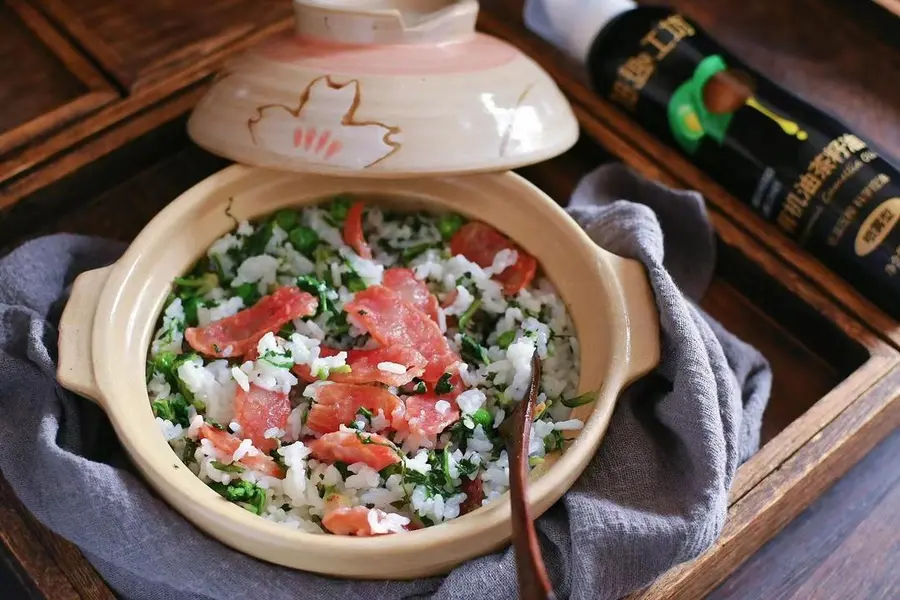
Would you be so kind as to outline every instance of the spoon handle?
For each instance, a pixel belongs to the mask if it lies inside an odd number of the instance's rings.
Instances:
[[[512,536],[516,559],[520,598],[524,600],[556,600],[543,560],[536,530],[526,496],[526,484],[528,476],[528,450],[535,403],[540,380],[540,362],[535,353],[532,363],[532,375],[527,397],[523,399],[514,412],[514,441],[511,445],[510,468],[510,481],[512,516]]]

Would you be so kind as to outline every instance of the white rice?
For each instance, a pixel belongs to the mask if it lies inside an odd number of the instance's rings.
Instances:
[[[278,285],[294,285],[298,276],[312,275],[327,283],[326,298],[339,311],[354,298],[353,286],[381,284],[386,267],[406,266],[445,304],[437,313],[438,326],[457,352],[465,348],[457,320],[475,305],[489,328],[478,335],[489,362],[461,361],[457,372],[466,389],[453,398],[436,400],[433,408],[442,416],[460,414],[461,421],[435,439],[412,431],[400,435],[394,428],[406,420],[404,404],[388,416],[381,408],[369,416],[359,412],[341,431],[391,435],[403,453],[400,463],[381,473],[362,462],[339,466],[317,461],[303,440],[322,435],[307,428],[305,420],[332,371],[347,372],[347,348],[377,348],[379,343],[351,322],[340,333],[329,310],[290,323],[294,331],[266,333],[257,344],[256,360],[228,356],[234,348],[224,348],[225,359],[184,358],[174,373],[150,372],[146,389],[151,401],[163,403],[174,397],[173,375],[196,403],[172,420],[156,417],[161,434],[180,455],[197,445],[187,465],[202,481],[227,486],[240,482],[256,486],[261,517],[289,528],[312,533],[324,533],[320,522],[330,509],[325,499],[337,497],[343,507],[368,506],[368,528],[375,534],[403,532],[413,521],[434,524],[457,518],[466,496],[461,487],[468,476],[481,478],[484,504],[509,490],[509,461],[497,430],[529,387],[534,352],[542,359],[541,401],[550,406],[533,425],[528,451],[535,460],[558,447],[562,434],[584,427],[559,400],[577,395],[580,349],[567,309],[550,283],[540,278],[511,298],[493,277],[516,264],[519,256],[516,250],[501,250],[484,269],[463,256],[449,256],[435,218],[408,217],[366,207],[363,231],[375,257],[365,260],[346,245],[327,208],[301,210],[297,224],[311,228],[322,242],[315,252],[302,253],[291,244],[289,232],[274,224],[262,254],[247,256],[243,247],[257,229],[245,221],[212,244],[206,254],[225,278],[218,287],[204,291],[196,312],[197,326],[204,326],[247,309],[236,290],[242,284],[252,284],[262,296]],[[289,395],[292,407],[284,425],[263,431],[263,440],[273,440],[285,469],[283,480],[249,468],[241,460],[266,454],[256,447],[235,418],[234,399],[238,389],[250,392],[253,386]],[[167,304],[150,347],[151,359],[163,352],[182,353],[187,317],[181,297]],[[234,453],[223,453],[200,435],[203,423],[224,424],[240,441]],[[385,360],[375,366],[384,373],[404,375],[407,366]],[[299,365],[321,380],[310,384],[300,381],[292,370]],[[418,255],[405,265],[400,253],[415,249]],[[341,350],[334,356],[321,357],[323,347]],[[388,388],[406,402],[406,389]],[[482,422],[484,410],[490,415],[490,422]]]

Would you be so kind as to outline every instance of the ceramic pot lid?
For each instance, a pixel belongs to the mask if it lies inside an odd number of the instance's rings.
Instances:
[[[294,0],[296,31],[271,40],[228,62],[194,110],[187,128],[194,142],[210,151],[242,163],[282,170],[366,177],[406,177],[509,169],[551,158],[570,148],[578,138],[578,124],[568,103],[551,78],[536,63],[509,44],[475,31],[478,3],[474,0]]]

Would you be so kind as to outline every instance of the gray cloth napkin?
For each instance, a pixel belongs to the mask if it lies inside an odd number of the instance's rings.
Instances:
[[[763,357],[723,329],[688,299],[700,297],[710,280],[714,259],[714,240],[699,194],[673,191],[641,179],[622,167],[610,164],[589,175],[575,192],[570,212],[599,244],[614,252],[639,259],[646,265],[661,315],[663,352],[659,369],[627,390],[618,405],[600,451],[573,488],[538,521],[541,541],[558,598],[616,598],[646,584],[673,565],[693,558],[712,544],[723,526],[728,492],[737,465],[757,448],[761,416],[770,391],[771,373]],[[117,242],[60,234],[29,242],[0,260],[0,418],[4,451],[0,455],[0,468],[22,502],[50,529],[77,544],[110,585],[125,598],[137,600],[226,598],[230,600],[291,599],[302,597],[370,600],[401,597],[509,600],[517,596],[514,555],[510,548],[470,561],[446,576],[407,582],[351,582],[280,568],[237,553],[203,535],[150,491],[128,463],[100,409],[60,388],[55,379],[57,320],[76,274],[111,263],[123,249]]]

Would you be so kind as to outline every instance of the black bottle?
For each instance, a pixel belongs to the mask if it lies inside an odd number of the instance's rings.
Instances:
[[[532,29],[539,18],[552,23],[539,33],[583,62],[595,91],[627,112],[646,129],[688,157],[729,192],[752,207],[893,317],[900,318],[900,172],[844,125],[761,76],[715,42],[687,18],[665,7],[637,6],[630,0],[530,0],[525,17]]]

